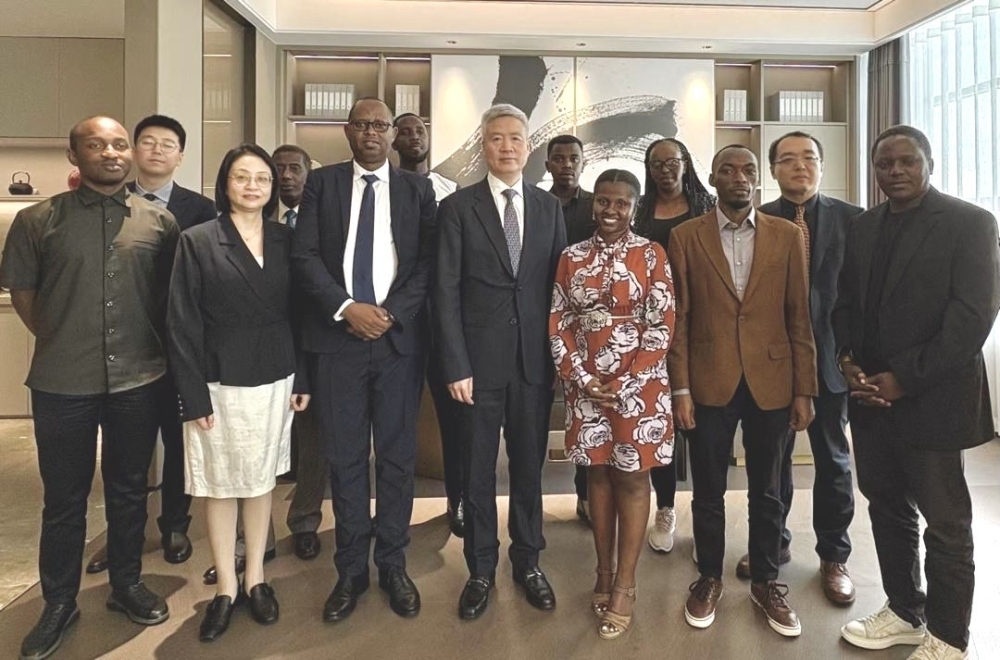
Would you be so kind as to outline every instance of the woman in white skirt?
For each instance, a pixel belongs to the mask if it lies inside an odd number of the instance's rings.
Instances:
[[[248,599],[253,618],[264,625],[278,619],[278,603],[262,572],[275,476],[289,471],[292,413],[306,408],[309,398],[305,368],[299,364],[293,332],[292,291],[289,263],[291,229],[270,220],[278,206],[277,172],[268,154],[257,145],[245,144],[226,153],[215,184],[219,219],[193,227],[181,235],[171,280],[168,325],[171,366],[177,382],[184,432],[186,489],[189,495],[206,498],[208,534],[218,574],[217,594],[207,610],[199,632],[201,641],[213,641],[226,631],[233,608]],[[234,564],[237,511],[241,505],[247,552],[244,585],[239,584]]]

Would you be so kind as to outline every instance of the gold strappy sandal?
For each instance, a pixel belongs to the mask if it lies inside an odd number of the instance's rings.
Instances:
[[[634,605],[636,597],[636,590],[634,586],[627,588],[615,585],[612,588],[614,592],[622,593],[633,602],[633,613],[628,615],[618,614],[606,608],[598,631],[601,638],[606,640],[610,640],[618,638],[626,632],[632,623],[634,612]]]
[[[593,594],[591,604],[593,612],[599,617],[603,616],[606,610],[611,597],[611,592],[598,592],[595,590]],[[615,570],[603,570],[598,567],[596,570],[597,575],[609,577],[614,578]]]

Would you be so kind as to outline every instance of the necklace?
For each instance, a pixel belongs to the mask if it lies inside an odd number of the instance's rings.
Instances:
[[[262,227],[258,226],[256,230],[248,235],[241,232],[239,232],[242,239],[247,243],[251,242],[254,239],[261,233]]]

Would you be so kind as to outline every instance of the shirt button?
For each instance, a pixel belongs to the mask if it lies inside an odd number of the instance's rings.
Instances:
[[[113,251],[114,247],[113,245],[109,245],[106,250],[110,252]]]
[[[116,356],[114,354],[110,354],[109,356],[108,354],[108,360],[112,362],[113,362],[116,360]]]
[[[737,261],[737,265],[740,266],[742,265],[742,262],[741,261]],[[110,274],[109,275],[110,277]]]
[[[116,330],[114,327],[108,329],[108,334],[111,335],[115,334]]]
[[[110,308],[114,306],[114,301],[112,300],[110,300],[106,302],[106,307]]]
[[[107,277],[110,278],[114,278],[116,272],[110,271],[107,273]]]
[[[736,238],[736,241],[739,242],[742,240],[740,238]]]
[[[511,318],[509,321],[509,325],[514,326],[515,326],[518,324],[518,320],[515,318]]]

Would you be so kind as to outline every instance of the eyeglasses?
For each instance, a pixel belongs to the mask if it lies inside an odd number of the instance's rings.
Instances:
[[[392,126],[392,124],[388,122],[380,120],[369,121],[363,120],[352,120],[347,123],[351,128],[359,132],[365,132],[370,128],[371,128],[378,133],[386,133]]]
[[[659,160],[654,160],[649,162],[649,168],[653,171],[662,171],[666,169],[675,170],[680,169],[683,163],[683,160],[676,158],[670,158],[661,161]]]
[[[144,137],[137,142],[137,146],[140,150],[153,152],[158,146],[163,154],[172,154],[179,149],[179,144],[171,140],[157,140],[151,137]]]
[[[245,173],[237,173],[229,176],[229,179],[234,181],[237,185],[245,187],[252,181],[262,188],[270,186],[273,180],[271,176],[267,174],[260,174],[252,175]]]
[[[821,162],[821,158],[814,156],[795,157],[791,156],[787,156],[781,158],[776,161],[776,165],[788,166],[801,164],[808,167],[817,165]]]

